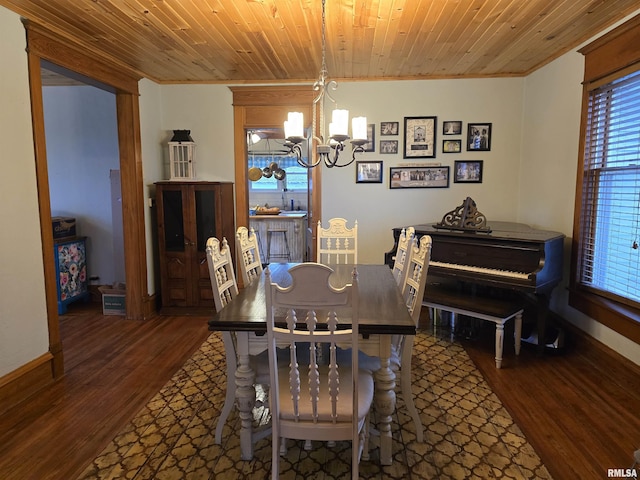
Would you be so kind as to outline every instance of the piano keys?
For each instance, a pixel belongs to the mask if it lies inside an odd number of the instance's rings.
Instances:
[[[549,293],[562,280],[563,262],[563,244],[565,235],[561,233],[534,229],[525,224],[506,222],[491,222],[491,233],[474,233],[439,229],[430,224],[413,225],[418,239],[426,234],[433,238],[429,275],[436,276],[452,277],[458,280],[533,293]],[[393,228],[394,248],[385,254],[385,261],[389,266],[393,266],[398,239],[403,227]]]

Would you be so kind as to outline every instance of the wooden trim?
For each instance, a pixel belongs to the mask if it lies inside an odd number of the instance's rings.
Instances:
[[[42,59],[47,60],[70,70],[101,82],[118,90],[134,94],[138,94],[138,81],[143,77],[119,62],[116,66],[114,61],[103,60],[97,51],[86,45],[62,37],[42,26],[25,19],[23,23],[28,33],[28,51]]]
[[[55,381],[54,370],[55,357],[50,353],[45,353],[5,376],[0,379],[0,414],[4,413],[13,406],[32,395],[41,389]]]
[[[27,54],[29,70],[30,93],[37,188],[38,194],[49,342],[49,352],[45,355],[48,374],[44,375],[40,366],[32,368],[33,361],[12,373],[15,379],[10,382],[15,386],[8,393],[0,393],[0,400],[8,397],[7,403],[17,402],[29,396],[37,389],[64,375],[63,347],[60,338],[55,267],[53,252],[53,239],[42,91],[41,63],[43,59],[90,77],[105,84],[107,90],[114,91],[116,95],[123,205],[123,227],[125,246],[125,266],[127,289],[127,318],[141,319],[150,316],[153,303],[148,300],[143,196],[142,191],[142,171],[137,82],[139,77],[132,77],[126,72],[97,58],[31,22],[24,21],[27,37]]]
[[[44,275],[49,343],[49,350],[53,357],[53,378],[60,378],[64,372],[64,365],[62,347],[60,338],[57,302],[57,276],[55,267],[53,235],[48,177],[48,169],[46,149],[46,140],[44,134],[44,116],[41,79],[40,58],[28,51],[28,58],[31,108],[35,159],[42,248],[42,256]]]
[[[640,50],[638,46],[640,42],[640,15],[638,15],[579,50],[585,57],[585,73],[584,78],[585,82],[592,82],[607,75],[617,72],[635,63],[640,62]]]
[[[235,175],[236,209],[236,228],[240,225],[249,226],[248,174],[247,151],[245,128],[278,128],[282,126],[288,111],[294,110],[303,112],[305,120],[310,123],[314,93],[310,86],[254,87],[229,87],[233,93],[234,119],[234,153]],[[311,181],[312,191],[310,196],[313,200],[309,209],[309,225],[313,230],[314,243],[317,219],[321,218],[321,179],[322,167],[318,167],[311,170]]]
[[[125,92],[118,92],[116,98],[120,160],[122,200],[124,248],[126,280],[126,315],[128,319],[142,319],[146,318],[143,301],[148,295],[147,283],[145,229],[145,211],[143,185],[143,171],[142,162],[138,96]]]
[[[585,145],[588,111],[589,91],[604,81],[610,81],[640,68],[640,14],[581,49],[579,51],[585,55],[585,71],[584,75],[579,147],[577,166],[573,229],[569,286],[569,305],[602,324],[640,345],[640,312],[633,308],[590,292],[580,287],[579,271],[581,267],[580,222],[582,215],[582,207]],[[629,68],[635,64],[634,69]]]
[[[582,291],[576,288],[569,289],[569,305],[575,308],[621,335],[640,345],[640,312],[630,307],[599,296]]]

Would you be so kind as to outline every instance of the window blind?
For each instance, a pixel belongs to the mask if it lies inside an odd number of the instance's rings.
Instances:
[[[640,72],[636,72],[589,91],[585,145],[582,198],[583,207],[580,222],[581,245],[579,279],[581,284],[604,296],[636,306],[640,306],[640,286],[638,280],[640,263]]]

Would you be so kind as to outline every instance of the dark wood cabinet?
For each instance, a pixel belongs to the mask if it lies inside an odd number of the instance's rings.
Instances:
[[[221,240],[226,237],[235,259],[235,236],[233,183],[217,182],[204,182],[168,181],[156,183],[156,194],[162,311],[168,313],[173,309],[195,308],[214,308],[212,292],[205,252],[206,241],[210,237],[215,237]]]

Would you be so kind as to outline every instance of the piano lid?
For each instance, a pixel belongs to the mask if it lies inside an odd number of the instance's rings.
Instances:
[[[564,234],[560,232],[535,229],[529,225],[521,223],[498,221],[491,221],[492,229],[485,235],[470,235],[468,231],[443,229],[434,227],[435,222],[431,222],[424,224],[412,225],[415,229],[416,235],[422,235],[427,234],[440,237],[461,238],[475,238],[479,242],[489,242],[493,240],[522,241],[528,241],[536,243],[547,242],[559,238],[565,238]]]

